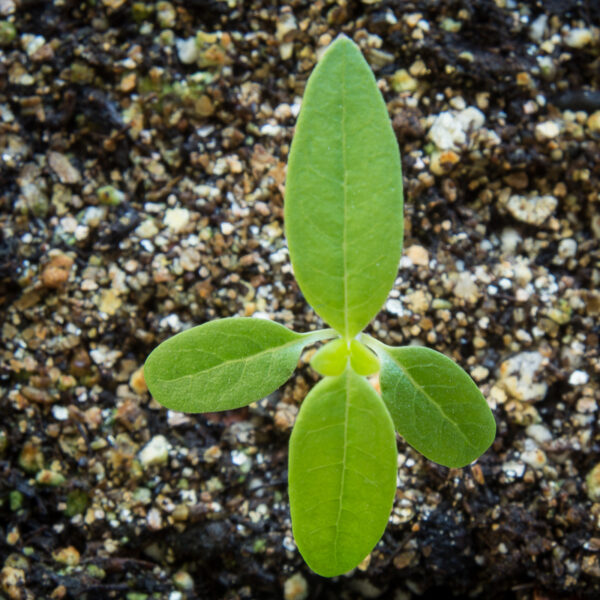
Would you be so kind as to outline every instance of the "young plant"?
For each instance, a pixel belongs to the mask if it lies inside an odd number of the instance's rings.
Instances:
[[[395,496],[397,472],[396,431],[428,459],[449,467],[463,467],[479,457],[490,445],[495,435],[495,422],[484,398],[470,377],[450,359],[432,349],[416,346],[390,347],[361,332],[381,308],[395,280],[401,252],[403,229],[401,161],[398,148],[383,99],[368,65],[353,42],[341,35],[327,50],[309,78],[289,158],[285,202],[285,229],[294,273],[305,298],[332,328],[300,334],[271,321],[249,318],[226,318],[195,327],[166,340],[150,354],[145,365],[145,377],[152,396],[169,409],[188,412],[220,411],[242,407],[271,393],[290,377],[306,345],[327,341],[314,355],[310,365],[325,378],[312,389],[303,402],[291,436],[289,448],[289,494],[293,532],[300,552],[315,573],[331,577],[355,568],[373,548],[385,530]],[[381,396],[366,378],[379,372]]]

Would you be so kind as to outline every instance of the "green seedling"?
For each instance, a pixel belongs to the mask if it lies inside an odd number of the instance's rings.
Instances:
[[[314,355],[310,365],[325,378],[316,384],[303,402],[291,436],[289,450],[289,493],[293,533],[302,556],[316,573],[331,577],[353,570],[370,552],[385,531],[396,491],[397,451],[395,431],[428,459],[449,467],[463,467],[479,457],[493,442],[496,424],[485,400],[472,379],[453,361],[432,349],[416,346],[392,348],[361,332],[381,308],[397,276],[403,236],[402,181],[399,150],[383,100],[369,66],[354,43],[342,35],[327,50],[309,78],[289,158],[285,205],[285,229],[295,276],[306,299],[332,328],[298,334],[272,321],[250,318],[227,318],[200,325],[169,338],[150,354],[144,368],[149,390],[160,403],[173,410],[189,412],[220,411],[242,407],[273,392],[292,375],[305,346],[326,341]],[[381,396],[366,377],[379,373]]]

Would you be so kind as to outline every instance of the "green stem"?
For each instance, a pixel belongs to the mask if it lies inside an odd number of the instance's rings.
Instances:
[[[340,335],[337,331],[331,328],[327,328],[329,329],[324,329],[305,333],[301,334],[310,340],[305,344],[307,345],[321,341],[332,339]]]
[[[372,350],[381,358],[381,352],[384,351],[387,346],[375,338],[370,335],[365,333],[361,333],[359,338],[361,342]]]

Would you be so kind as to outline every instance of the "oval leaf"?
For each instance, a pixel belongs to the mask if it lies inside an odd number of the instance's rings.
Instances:
[[[311,367],[324,376],[332,376],[341,375],[344,371],[348,362],[348,345],[345,339],[339,338],[329,342],[321,347],[314,355],[310,361]]]
[[[386,526],[392,506],[396,488],[397,454],[394,429],[391,418],[381,399],[366,380],[348,368],[342,375],[321,380],[311,391],[303,403],[290,440],[289,465],[289,492],[293,531],[298,548],[308,565],[318,574],[329,577],[342,574],[357,566],[378,542]]]
[[[307,300],[321,317],[348,340],[360,332],[379,311],[395,279],[401,252],[403,224],[402,205],[402,180],[399,150],[383,99],[370,69],[356,45],[344,36],[340,36],[328,49],[309,78],[288,161],[285,203],[285,227],[294,274]]]
[[[408,443],[430,460],[448,467],[457,468],[467,465],[484,453],[494,440],[496,427],[493,416],[485,399],[469,375],[448,357],[429,348],[412,346],[394,348],[377,343],[376,347],[380,356],[382,365],[380,379],[382,396],[392,416],[397,430]]]
[[[362,343],[355,339],[350,342],[351,359],[350,363],[353,370],[359,375],[368,376],[375,374],[380,370],[380,364],[376,355]]]
[[[149,389],[156,400],[169,409],[191,413],[219,411],[238,408],[260,399],[274,391],[290,377],[297,363],[304,346],[320,339],[326,332],[298,334],[275,322],[254,318],[228,318],[206,323],[178,334],[163,342],[150,354],[144,366],[144,376]]]

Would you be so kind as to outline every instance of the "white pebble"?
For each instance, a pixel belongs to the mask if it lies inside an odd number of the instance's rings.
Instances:
[[[260,132],[263,135],[269,136],[273,137],[281,133],[282,129],[279,125],[276,125],[267,123],[261,127]]]
[[[428,133],[429,138],[434,142],[438,149],[444,150],[453,149],[457,150],[461,146],[466,143],[466,135],[460,121],[450,112],[445,112],[439,113]]]
[[[474,107],[467,107],[458,114],[457,118],[464,130],[478,130],[485,124],[485,116],[482,111]]]
[[[547,25],[548,17],[546,14],[542,14],[533,21],[530,27],[529,36],[534,42],[541,43],[544,37]]]
[[[228,235],[232,234],[234,230],[234,226],[231,223],[227,222],[222,222],[220,226],[221,231],[223,235]]]
[[[536,402],[541,400],[545,397],[548,386],[544,380],[538,377],[543,367],[544,358],[542,354],[536,351],[530,352],[522,352],[511,357],[502,362],[500,366],[498,383],[500,387],[506,391],[510,396],[523,402]]]
[[[162,435],[158,435],[153,437],[139,453],[138,457],[143,466],[160,465],[166,463],[168,459],[169,441]]]
[[[549,140],[556,138],[559,134],[560,130],[557,124],[553,121],[548,121],[537,124],[535,128],[535,136],[538,141],[542,141]]]
[[[247,466],[249,467],[250,462],[250,458],[243,452],[235,450],[231,452],[231,460],[234,465],[242,467]]]
[[[305,600],[308,596],[309,592],[308,585],[305,578],[303,577],[301,573],[296,573],[284,582],[284,600]]]
[[[162,329],[168,327],[173,331],[179,331],[182,329],[183,325],[177,314],[172,314],[167,316],[160,320],[159,325]]]
[[[541,424],[533,424],[526,427],[526,432],[528,436],[538,443],[541,444],[548,442],[552,440],[552,435],[549,429],[545,426]]]
[[[543,450],[539,449],[534,449],[523,452],[521,455],[521,458],[525,463],[533,468],[537,469],[542,467],[546,464],[547,460],[546,454]]]
[[[522,241],[522,238],[518,231],[511,227],[505,227],[502,231],[501,237],[502,251],[505,254],[514,254],[518,246]]]
[[[558,254],[560,258],[570,258],[575,256],[577,251],[577,244],[575,240],[571,238],[561,240],[559,244],[558,249]]]
[[[173,208],[167,210],[164,217],[163,222],[168,228],[175,232],[181,231],[189,222],[190,218],[190,211],[185,208]]]
[[[185,64],[190,64],[194,63],[197,59],[198,55],[198,47],[196,43],[196,39],[193,37],[185,40],[179,39],[176,42],[178,56],[181,62]]]
[[[570,375],[569,380],[569,384],[573,386],[583,385],[587,384],[589,380],[589,376],[587,372],[580,370],[576,370]]]
[[[565,39],[565,44],[572,48],[582,48],[589,44],[592,40],[592,33],[590,29],[586,28],[573,28],[566,34]]]
[[[58,405],[54,405],[52,408],[52,413],[55,419],[60,421],[64,421],[67,420],[69,415],[68,410],[66,407]]]
[[[505,206],[512,216],[519,221],[534,225],[541,226],[553,213],[559,201],[555,197],[550,195],[538,196],[532,196],[512,195]]]
[[[389,299],[385,305],[386,311],[394,315],[401,316],[404,314],[404,310],[401,301],[397,299]]]
[[[160,512],[157,508],[153,507],[148,512],[146,520],[148,525],[149,529],[156,531],[162,529],[162,517]]]
[[[508,461],[502,465],[502,469],[508,477],[516,479],[521,478],[524,474],[526,468],[524,464],[520,462],[514,461]]]

